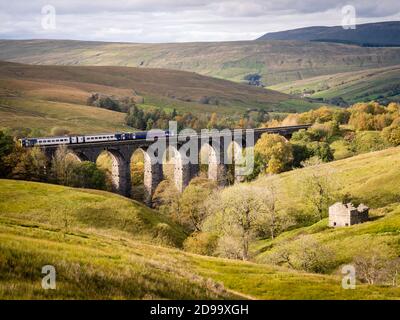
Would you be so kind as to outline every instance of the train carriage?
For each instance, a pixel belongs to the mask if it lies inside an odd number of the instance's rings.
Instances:
[[[43,146],[76,144],[85,143],[107,142],[110,141],[121,141],[132,140],[147,139],[157,137],[166,137],[174,135],[170,131],[166,130],[167,131],[151,131],[128,133],[97,134],[81,136],[70,136],[54,137],[32,138],[25,138],[19,139],[20,145],[24,147]]]

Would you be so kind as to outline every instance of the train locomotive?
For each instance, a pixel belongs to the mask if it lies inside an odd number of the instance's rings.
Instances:
[[[116,141],[139,140],[173,136],[172,132],[168,130],[164,131],[151,131],[141,132],[125,133],[103,134],[82,135],[70,136],[47,137],[37,138],[25,138],[19,139],[19,144],[23,147],[46,146],[59,145],[80,144],[101,142]]]

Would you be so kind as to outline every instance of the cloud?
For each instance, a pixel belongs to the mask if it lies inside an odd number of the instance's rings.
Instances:
[[[267,32],[314,25],[339,25],[342,19],[341,8],[349,4],[356,8],[358,22],[372,22],[384,20],[400,20],[400,1],[396,0],[324,0],[249,0],[245,1],[239,0],[125,0],[114,1],[104,0],[89,1],[75,0],[33,0],[29,1],[17,0],[12,1],[0,0],[0,38],[50,38],[115,41],[150,42],[202,41],[211,41],[253,39]],[[42,7],[47,4],[54,6],[56,13],[56,29],[43,29],[41,22],[43,18]]]

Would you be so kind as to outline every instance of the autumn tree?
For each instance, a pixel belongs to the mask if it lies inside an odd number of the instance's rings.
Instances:
[[[271,253],[265,257],[266,262],[278,265],[280,265],[303,271],[319,273],[327,273],[333,270],[337,265],[335,253],[331,248],[320,242],[314,235],[301,235],[296,240],[282,243]]]
[[[87,188],[103,190],[106,189],[106,175],[105,171],[97,167],[95,163],[87,161],[77,162],[73,163],[72,168],[71,176],[69,179],[69,186],[83,188]]]
[[[179,192],[175,185],[173,181],[169,179],[161,181],[155,190],[152,199],[152,203],[154,207],[161,213],[165,215],[169,216],[176,221],[178,219],[179,209]]]
[[[304,175],[302,183],[302,195],[305,203],[318,220],[322,220],[327,215],[328,209],[335,197],[335,182],[333,179],[333,173],[331,168],[321,164],[321,161],[311,162],[312,161],[304,163],[304,166],[309,168]]]
[[[70,186],[74,167],[75,160],[69,155],[69,151],[65,145],[60,145],[57,149],[52,159],[51,164],[51,175],[53,180],[58,184]]]
[[[11,154],[15,149],[15,144],[12,137],[6,134],[2,131],[0,131],[0,177],[6,177],[10,172],[12,168],[4,163],[5,157]]]
[[[395,286],[397,286],[398,277],[400,272],[400,260],[392,249],[386,245],[380,244],[378,246],[367,248],[356,256],[353,262],[357,271],[357,276],[361,281],[372,285],[375,284],[389,284]]]
[[[220,255],[233,258],[240,256],[241,260],[250,260],[249,248],[251,241],[255,239],[263,231],[267,229],[275,235],[279,223],[278,212],[276,209],[276,197],[272,195],[266,196],[265,189],[247,185],[237,185],[225,189],[216,194],[214,194],[208,199],[207,206],[209,214],[203,225],[204,232],[217,232],[220,238],[217,250]]]
[[[210,129],[217,128],[218,118],[217,114],[215,112],[213,113],[212,113],[209,121],[207,125],[207,128]]]
[[[263,237],[268,237],[274,239],[277,234],[289,227],[293,223],[293,219],[290,217],[283,211],[278,209],[278,200],[279,196],[278,191],[279,190],[278,185],[279,181],[273,178],[275,176],[270,176],[264,181],[265,187],[261,190],[257,190],[257,194],[259,195],[262,202],[262,206],[261,207],[262,213],[259,218],[259,235]]]
[[[179,222],[187,228],[190,232],[197,231],[201,231],[201,227],[207,213],[207,209],[204,204],[205,201],[217,187],[217,185],[215,182],[208,179],[200,178],[194,178],[190,183],[185,189],[182,194],[179,200],[179,211],[178,216]]]
[[[261,137],[256,143],[254,151],[259,157],[262,162],[263,168],[266,173],[279,173],[285,170],[289,167],[293,160],[292,147],[290,143],[282,136],[277,134],[272,134],[264,133]]]
[[[9,177],[16,179],[26,180],[33,181],[47,181],[47,169],[48,165],[46,155],[37,147],[26,149],[19,147],[15,148],[13,153],[7,156],[4,160],[6,164],[10,169]]]
[[[386,128],[382,131],[382,137],[389,143],[395,146],[396,146],[400,145],[400,124],[398,125],[392,125]]]

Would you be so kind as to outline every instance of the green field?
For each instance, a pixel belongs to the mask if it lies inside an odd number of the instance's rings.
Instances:
[[[287,93],[300,95],[304,92],[314,92],[309,96],[316,99],[321,98],[326,100],[341,97],[349,104],[353,104],[357,102],[371,101],[384,98],[396,101],[400,100],[400,66],[388,67],[355,72],[342,73],[334,74],[301,80],[278,84],[270,87],[271,89]]]
[[[108,110],[76,104],[35,99],[20,97],[9,97],[5,98],[0,98],[0,130],[8,130],[17,135],[20,133],[23,135],[38,136],[48,135],[52,134],[52,130],[58,128],[63,128],[67,130],[72,134],[78,134],[97,133],[121,131],[128,131],[133,129],[125,125],[125,114]]]
[[[341,278],[334,276],[309,274],[266,265],[193,255],[165,245],[172,239],[179,245],[183,235],[178,228],[154,212],[133,201],[103,191],[82,190],[37,183],[7,180],[0,180],[0,271],[0,298],[42,299],[46,298],[67,299],[103,299],[107,298],[130,299],[152,299],[156,298],[179,299],[320,299],[391,299],[400,297],[399,289],[376,286],[359,285],[356,290],[345,290],[341,288]],[[41,267],[48,264],[56,266],[57,275],[57,290],[41,290]]]
[[[314,225],[298,228],[284,232],[275,239],[259,240],[253,244],[253,254],[257,262],[266,263],[270,261],[278,251],[299,247],[304,240],[304,236],[310,236],[313,240],[326,246],[335,256],[332,266],[332,272],[336,271],[339,266],[351,262],[355,257],[369,250],[376,248],[389,260],[400,255],[400,186],[398,182],[400,178],[400,148],[393,148],[380,151],[372,152],[337,161],[318,167],[312,167],[296,170],[278,175],[272,178],[260,178],[251,184],[262,188],[273,180],[277,187],[278,199],[277,209],[298,215],[307,213],[307,209],[302,199],[304,177],[314,170],[318,171],[328,169],[331,181],[337,194],[349,194],[351,198],[368,205],[370,209],[370,221],[365,223],[345,228],[332,229],[327,227],[328,221],[327,217]]]
[[[329,168],[328,171],[336,192],[344,194],[349,193],[355,198],[372,208],[380,208],[395,203],[400,202],[400,168],[400,148],[390,148],[380,151],[367,153],[341,160],[325,164],[321,168],[317,167],[312,167],[294,170],[277,175],[271,178],[261,177],[250,184],[260,187],[264,187],[270,180],[275,181],[278,187],[279,197],[278,205],[287,210],[299,211],[303,210],[302,199],[302,178],[314,170]]]
[[[341,72],[356,71],[400,64],[400,48],[364,48],[359,46],[319,42],[299,41],[250,41],[228,42],[150,44],[93,42],[57,40],[1,40],[0,45],[0,60],[4,60],[31,64],[54,65],[86,65],[109,66],[123,66],[151,68],[163,68],[196,72],[204,75],[242,82],[245,75],[256,73],[261,74],[264,85],[271,85]]]

